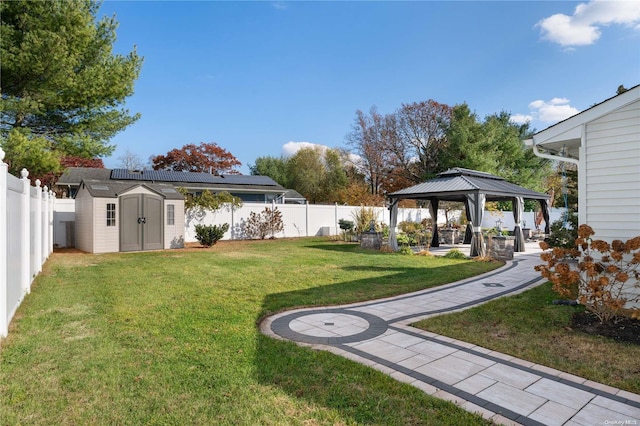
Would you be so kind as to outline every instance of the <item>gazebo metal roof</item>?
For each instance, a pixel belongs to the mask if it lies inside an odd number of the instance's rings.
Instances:
[[[508,200],[518,196],[525,199],[546,200],[551,197],[546,194],[537,192],[506,181],[504,178],[483,172],[461,168],[454,168],[438,174],[434,179],[388,194],[390,199],[426,199],[435,198],[445,201],[464,201],[466,194],[479,192],[485,194],[488,201]]]

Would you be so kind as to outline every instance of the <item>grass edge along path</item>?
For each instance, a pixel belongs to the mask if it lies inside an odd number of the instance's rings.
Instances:
[[[477,345],[516,357],[634,393],[640,394],[640,346],[586,334],[569,328],[572,314],[585,309],[583,307],[555,305],[551,302],[559,297],[552,291],[550,282],[545,284],[510,297],[494,300],[482,305],[463,311],[422,320],[412,325],[418,328]]]
[[[54,253],[15,316],[10,333],[0,349],[0,416],[3,424],[252,424],[274,425],[329,424],[489,424],[486,420],[365,366],[324,351],[317,351],[261,335],[255,323],[266,314],[294,307],[354,302],[414,291],[475,275],[495,267],[490,264],[365,251],[352,244],[341,244],[317,238],[308,239],[223,243],[209,249],[99,255]]]

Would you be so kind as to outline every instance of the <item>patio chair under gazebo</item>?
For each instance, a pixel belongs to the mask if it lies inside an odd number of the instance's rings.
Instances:
[[[438,205],[439,201],[451,201],[464,203],[467,219],[470,223],[472,236],[470,253],[472,257],[486,255],[481,229],[484,210],[486,202],[501,201],[512,201],[515,224],[514,233],[514,252],[525,252],[524,237],[521,225],[524,208],[524,199],[539,200],[545,223],[545,233],[549,234],[549,195],[533,191],[511,183],[500,177],[483,172],[461,168],[455,168],[439,174],[434,179],[388,194],[390,214],[390,228],[389,245],[394,250],[398,249],[395,229],[397,222],[398,202],[403,199],[428,200],[431,217],[437,218]],[[434,220],[431,247],[439,247],[437,220]]]

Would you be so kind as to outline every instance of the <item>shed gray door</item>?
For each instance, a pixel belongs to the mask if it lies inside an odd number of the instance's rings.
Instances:
[[[154,250],[163,248],[163,201],[161,197],[145,194],[133,194],[120,197],[120,215],[121,219],[120,236],[120,251],[126,251]]]

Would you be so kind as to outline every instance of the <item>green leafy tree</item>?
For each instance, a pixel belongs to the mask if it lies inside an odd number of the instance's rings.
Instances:
[[[92,0],[51,0],[47,1],[0,1],[0,42],[1,70],[0,133],[3,147],[8,145],[8,160],[18,168],[29,166],[32,170],[54,171],[60,166],[52,159],[70,156],[90,159],[110,155],[115,148],[108,142],[113,136],[137,120],[140,114],[132,114],[123,107],[127,97],[133,94],[134,82],[138,77],[142,62],[135,49],[127,55],[112,54],[112,46],[116,39],[117,21],[112,17],[96,18],[100,3]],[[21,143],[43,152],[40,164],[16,164],[23,160],[14,148],[18,137]],[[19,130],[21,136],[17,137],[13,130]],[[30,161],[39,161],[32,157]]]
[[[324,151],[319,148],[302,148],[287,161],[287,173],[290,180],[291,188],[299,192],[313,204],[322,203],[332,203],[339,199],[339,191],[347,186],[347,175],[343,164],[337,151],[329,149]]]
[[[478,120],[476,114],[471,112],[466,103],[453,108],[452,119],[447,131],[447,140],[445,149],[441,150],[439,156],[439,167],[441,171],[456,167],[460,167],[482,171],[500,176],[513,183],[535,190],[545,191],[545,182],[552,171],[548,160],[535,156],[532,150],[524,145],[523,141],[531,135],[528,124],[521,125],[510,122],[510,115],[506,112],[490,115],[483,121]]]
[[[284,157],[278,157],[266,156],[264,157],[260,157],[256,159],[255,164],[250,166],[250,171],[252,175],[268,176],[285,188],[291,188],[290,178],[288,174],[288,159]]]
[[[9,173],[19,177],[21,169],[26,168],[34,180],[48,173],[57,173],[60,169],[60,154],[52,149],[52,143],[49,139],[39,136],[33,137],[28,130],[20,129],[13,129],[6,137],[2,137],[1,144],[6,156],[5,160],[9,165]]]
[[[495,164],[492,154],[492,148],[488,138],[484,137],[482,125],[479,121],[476,114],[471,111],[467,104],[461,104],[453,107],[450,125],[447,131],[447,144],[446,148],[440,152],[439,162],[441,171],[457,167],[471,169],[488,172],[495,169]]]

